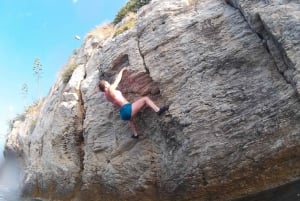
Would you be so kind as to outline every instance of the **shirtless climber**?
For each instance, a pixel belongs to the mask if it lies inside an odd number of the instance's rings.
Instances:
[[[126,98],[122,95],[121,91],[117,90],[118,85],[120,82],[122,78],[123,72],[127,68],[123,68],[118,74],[116,77],[115,81],[111,84],[108,82],[104,80],[100,81],[99,85],[98,85],[100,90],[105,93],[107,100],[114,104],[117,108],[121,108],[119,109],[121,119],[129,121],[129,124],[133,132],[132,138],[134,138],[138,139],[139,136],[136,130],[136,127],[133,121],[133,117],[146,105],[153,109],[158,115],[160,115],[166,111],[168,110],[168,106],[164,106],[160,108],[148,97],[147,96],[143,97],[136,101],[132,103],[126,100]]]

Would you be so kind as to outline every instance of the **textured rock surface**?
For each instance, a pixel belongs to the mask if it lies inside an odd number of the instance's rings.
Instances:
[[[59,78],[42,105],[35,128],[32,133],[21,121],[9,135],[6,148],[10,152],[22,153],[26,173],[24,177],[24,191],[26,195],[43,197],[52,200],[135,200],[139,201],[158,200],[230,200],[275,187],[300,178],[300,152],[299,51],[300,33],[299,14],[300,10],[298,1],[227,1],[211,0],[195,1],[153,0],[150,4],[142,8],[138,13],[136,25],[131,29],[112,39],[106,34],[88,38],[79,51],[72,59],[78,66],[67,85]],[[133,140],[127,122],[119,120],[118,112],[105,98],[101,93],[95,93],[95,88],[100,78],[112,81],[115,74],[124,66],[129,66],[130,70],[125,72],[119,87],[131,102],[144,95],[150,96],[160,105],[166,103],[170,105],[170,111],[160,118],[147,107],[135,120],[139,131],[143,136],[138,140]]]

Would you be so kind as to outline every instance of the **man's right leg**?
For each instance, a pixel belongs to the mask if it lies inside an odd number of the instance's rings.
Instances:
[[[146,105],[153,109],[156,112],[158,112],[160,109],[150,98],[146,96],[147,97],[142,97],[142,98],[138,100],[133,103],[132,104],[132,112],[131,116],[134,117],[143,107],[144,106]]]

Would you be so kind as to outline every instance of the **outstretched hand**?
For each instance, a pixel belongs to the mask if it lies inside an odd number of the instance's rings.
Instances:
[[[117,75],[114,82],[111,84],[110,88],[111,90],[115,90],[117,87],[122,78],[123,72],[125,70],[127,70],[127,67],[124,67],[124,69],[123,67]]]

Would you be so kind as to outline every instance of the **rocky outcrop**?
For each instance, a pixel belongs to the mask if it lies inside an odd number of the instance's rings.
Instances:
[[[59,78],[46,98],[39,113],[35,127],[32,131],[16,125],[8,137],[6,150],[21,152],[25,169],[24,182],[24,195],[44,198],[50,200],[134,200],[140,201],[153,200],[190,200],[232,200],[278,186],[299,179],[300,169],[300,135],[299,68],[299,2],[293,1],[193,0],[153,0],[150,4],[144,7],[138,12],[136,24],[133,28],[113,38],[106,34],[89,37],[72,60],[78,66],[67,85]],[[159,117],[147,107],[136,117],[137,128],[142,137],[138,140],[130,139],[131,133],[127,122],[119,120],[118,112],[105,98],[101,93],[94,93],[99,79],[113,80],[115,74],[126,65],[130,69],[124,73],[120,88],[129,100],[133,101],[142,96],[148,95],[160,105],[165,104],[171,105],[168,113]]]

